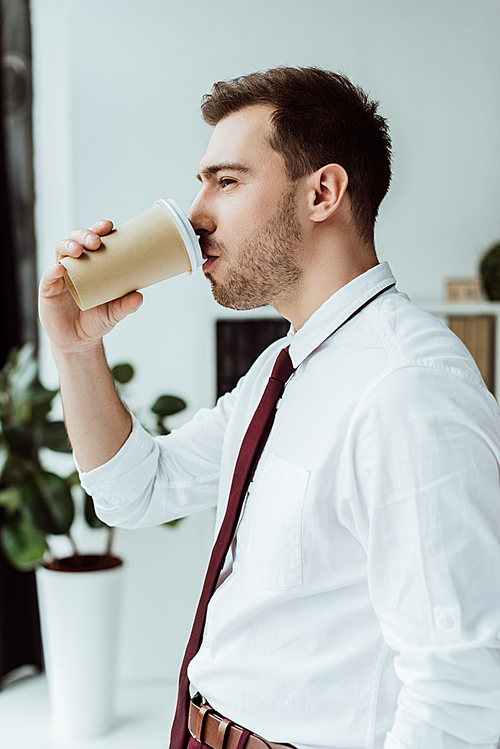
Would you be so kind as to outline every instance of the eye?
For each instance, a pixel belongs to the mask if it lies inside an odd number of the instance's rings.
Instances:
[[[236,180],[229,178],[221,178],[219,184],[224,188],[231,184],[237,183],[236,182]]]

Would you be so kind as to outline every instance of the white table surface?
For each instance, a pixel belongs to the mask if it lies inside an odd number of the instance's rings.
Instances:
[[[133,682],[120,684],[117,689],[115,725],[110,732],[95,739],[84,741],[57,741],[52,735],[46,679],[41,675],[14,682],[0,692],[0,749],[133,749],[164,749],[168,746],[170,727],[175,707],[176,685],[169,682]]]

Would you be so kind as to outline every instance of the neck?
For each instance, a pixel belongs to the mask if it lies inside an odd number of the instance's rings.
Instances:
[[[303,273],[299,282],[286,299],[276,300],[274,307],[278,313],[291,322],[295,330],[299,330],[322,304],[341,288],[379,263],[373,245],[361,242],[358,237],[347,237],[318,243],[304,248],[303,256],[308,261],[303,263]]]

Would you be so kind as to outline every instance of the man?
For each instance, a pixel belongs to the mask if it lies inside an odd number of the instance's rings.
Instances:
[[[199,170],[201,189],[189,215],[207,259],[204,271],[220,304],[244,310],[270,303],[291,322],[290,334],[264,352],[235,389],[167,438],[152,439],[119,402],[105,359],[101,337],[142,302],[139,292],[81,314],[65,287],[59,263],[45,270],[40,289],[40,314],[59,368],[67,426],[84,483],[104,521],[130,528],[157,524],[217,504],[217,528],[221,528],[240,446],[280,351],[288,345],[293,368],[244,502],[237,530],[206,614],[203,642],[188,666],[191,685],[215,711],[220,741],[213,749],[236,745],[230,721],[270,741],[308,748],[458,749],[496,746],[500,730],[500,518],[499,509],[500,413],[468,352],[446,327],[398,293],[387,263],[378,264],[372,228],[391,176],[388,129],[372,101],[344,77],[316,69],[280,68],[215,85],[201,109],[214,130]],[[57,246],[58,257],[97,248],[111,223],[99,222],[90,232],[78,230]],[[201,746],[207,707],[195,707],[195,732]],[[238,747],[250,738],[239,729]]]

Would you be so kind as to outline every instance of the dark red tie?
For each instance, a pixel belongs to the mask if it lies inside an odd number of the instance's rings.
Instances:
[[[207,608],[214,591],[236,528],[244,498],[272,426],[276,411],[276,404],[284,390],[285,384],[294,370],[287,348],[281,351],[277,358],[269,381],[242,442],[235,468],[225,516],[212,552],[201,595],[180,673],[177,706],[171,733],[170,749],[186,749],[189,738],[188,724],[189,694],[189,682],[187,671],[189,663],[199,650],[204,630]]]

